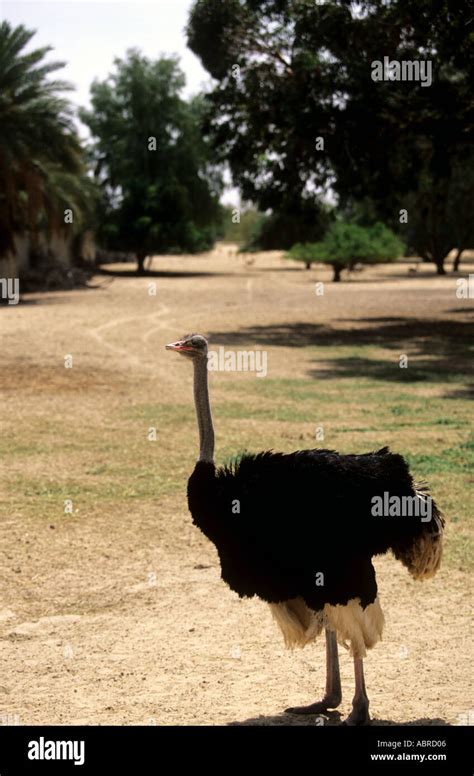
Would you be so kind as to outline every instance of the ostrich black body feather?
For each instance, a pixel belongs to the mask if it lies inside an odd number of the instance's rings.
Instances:
[[[391,550],[403,562],[416,541],[439,531],[440,515],[432,501],[433,518],[428,522],[422,522],[420,516],[374,516],[372,508],[374,496],[416,496],[416,489],[404,458],[385,449],[362,455],[342,455],[330,450],[308,450],[285,454],[269,452],[245,456],[232,467],[216,468],[213,463],[198,461],[188,483],[188,502],[193,521],[216,546],[220,559],[223,580],[242,597],[257,596],[272,604],[301,596],[311,609],[319,611],[327,604],[346,604],[350,599],[359,597],[363,608],[373,602],[378,594],[372,556]]]

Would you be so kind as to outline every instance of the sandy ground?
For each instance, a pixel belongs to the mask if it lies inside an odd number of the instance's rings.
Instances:
[[[266,605],[256,600],[242,602],[220,581],[216,552],[190,523],[183,491],[163,498],[116,504],[113,509],[91,508],[65,517],[59,508],[37,518],[22,507],[22,493],[11,495],[10,478],[23,475],[22,456],[6,463],[1,480],[0,625],[2,668],[0,679],[0,722],[27,724],[214,724],[315,725],[315,718],[296,718],[282,713],[286,706],[315,701],[324,689],[324,642],[293,653],[286,651]],[[221,247],[209,256],[154,259],[154,268],[165,273],[150,280],[122,276],[103,289],[30,296],[25,305],[1,311],[3,412],[8,433],[25,434],[29,406],[59,455],[63,442],[57,424],[48,437],[50,417],[80,434],[97,425],[112,438],[115,428],[104,424],[104,418],[119,417],[122,407],[145,402],[191,402],[191,377],[162,346],[189,330],[215,334],[215,341],[258,325],[269,336],[285,324],[295,338],[295,322],[330,323],[336,328],[355,327],[391,316],[448,319],[464,320],[469,302],[456,297],[454,278],[431,278],[431,267],[409,277],[407,266],[368,270],[337,286],[328,284],[323,299],[314,295],[314,281],[329,280],[329,272],[288,267],[276,254],[257,256],[251,265]],[[374,724],[458,724],[465,721],[473,704],[469,679],[472,656],[469,612],[470,594],[468,578],[462,571],[445,567],[429,584],[414,583],[402,567],[389,557],[376,560],[380,597],[387,621],[384,639],[366,659],[366,677]],[[273,370],[281,377],[304,375],[308,365],[297,347],[282,349],[268,345]],[[67,448],[53,470],[47,468],[41,452],[42,436],[37,455],[28,461],[37,478],[50,481],[68,474]],[[352,663],[342,649],[343,717],[349,712],[353,692]],[[73,387],[62,364],[65,354],[74,354],[76,369]],[[156,454],[156,467],[169,448],[165,438]],[[194,455],[186,452],[185,469],[192,470]],[[147,283],[156,282],[157,296],[148,294]],[[189,428],[190,445],[195,446],[195,428]],[[326,724],[337,724],[340,715],[333,714]],[[96,282],[109,283],[103,275]]]

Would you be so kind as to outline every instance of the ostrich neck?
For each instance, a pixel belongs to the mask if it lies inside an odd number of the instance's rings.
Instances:
[[[214,454],[214,432],[209,398],[207,360],[206,358],[197,358],[194,362],[194,397],[199,433],[200,452],[199,453],[199,461],[213,462]]]

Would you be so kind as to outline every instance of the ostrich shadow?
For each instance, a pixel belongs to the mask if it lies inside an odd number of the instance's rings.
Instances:
[[[228,726],[245,726],[310,727],[344,727],[341,713],[335,710],[327,712],[323,715],[295,715],[284,713],[285,712],[275,715],[262,715],[228,723]],[[452,724],[441,718],[430,718],[426,717],[400,723],[392,720],[377,718],[372,718],[371,723],[367,728],[376,727],[416,727],[420,726],[445,727],[451,727]],[[322,719],[324,723],[317,722]]]

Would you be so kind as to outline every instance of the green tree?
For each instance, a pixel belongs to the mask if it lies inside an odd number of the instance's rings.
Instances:
[[[474,247],[474,221],[468,205],[474,201],[474,153],[472,149],[467,159],[456,162],[453,166],[453,175],[447,198],[447,206],[449,210],[447,217],[448,223],[453,225],[456,236],[455,244],[456,252],[453,262],[453,271],[459,271],[461,256],[464,250]]]
[[[417,189],[406,196],[406,205],[409,215],[406,230],[406,239],[410,249],[423,257],[424,261],[436,261],[437,249],[441,260],[441,265],[444,270],[444,258],[452,249],[456,249],[453,265],[454,272],[459,269],[461,255],[464,250],[474,246],[474,219],[472,215],[472,203],[474,199],[474,155],[472,151],[452,160],[449,179],[437,181],[436,187],[428,170],[424,170],[420,176]]]
[[[330,185],[338,195],[341,208],[368,197],[373,201],[376,218],[403,232],[400,210],[408,209],[408,222],[419,253],[443,274],[445,255],[457,244],[459,229],[452,220],[453,209],[446,206],[446,191],[452,187],[455,167],[468,159],[468,150],[474,139],[474,109],[471,86],[474,80],[474,36],[472,30],[472,4],[464,0],[362,0],[358,4],[342,0],[328,0],[322,4],[307,0],[197,0],[192,7],[188,28],[188,43],[217,83],[208,96],[209,112],[206,128],[220,154],[229,161],[235,184],[240,186],[244,198],[254,201],[262,210],[284,211],[288,203],[314,201]],[[373,63],[385,58],[400,61],[431,61],[432,85],[422,87],[419,81],[373,81]],[[461,210],[464,226],[471,217],[467,200]],[[431,226],[425,229],[427,213]]]
[[[44,58],[52,48],[46,47],[36,49],[27,54],[23,51],[35,34],[23,26],[13,27],[5,20],[0,27],[0,256],[14,250],[14,234],[28,231],[33,240],[40,230],[48,232],[71,229],[64,221],[64,209],[73,209],[74,229],[90,217],[90,206],[93,189],[91,182],[86,178],[81,146],[74,126],[72,106],[59,94],[72,88],[69,84],[57,79],[49,79],[50,75],[63,67],[61,62],[44,63]]]
[[[380,222],[369,227],[365,227],[352,223],[337,220],[329,229],[324,239],[317,243],[310,243],[296,244],[288,253],[288,258],[303,261],[308,269],[313,262],[330,264],[333,269],[333,280],[337,282],[341,280],[341,271],[352,268],[357,264],[372,264],[393,261],[403,253],[403,244],[393,232]]]
[[[145,257],[153,253],[195,252],[209,248],[213,243],[222,214],[218,199],[221,188],[220,172],[212,162],[207,145],[200,131],[204,103],[199,96],[187,103],[180,96],[185,80],[175,57],[164,57],[153,62],[135,50],[130,50],[124,59],[115,59],[115,71],[103,82],[94,82],[91,89],[92,110],[81,110],[81,118],[89,127],[94,139],[91,151],[95,167],[95,175],[103,193],[102,226],[98,234],[106,247],[132,251],[136,253],[139,273],[143,273]]]

